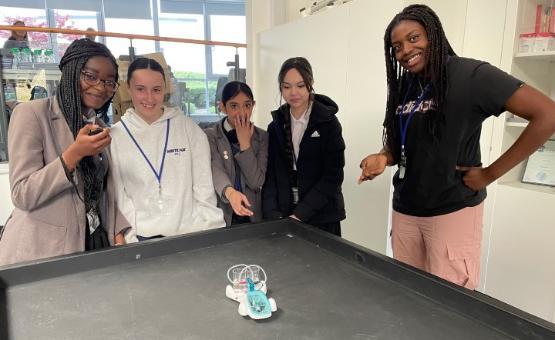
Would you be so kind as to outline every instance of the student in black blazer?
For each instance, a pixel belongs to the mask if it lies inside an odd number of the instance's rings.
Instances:
[[[338,105],[327,96],[313,93],[313,75],[311,65],[305,58],[295,57],[284,61],[278,76],[280,92],[286,103],[272,113],[273,121],[268,125],[269,142],[267,176],[263,190],[263,207],[264,217],[268,219],[288,217],[308,223],[328,232],[341,236],[340,220],[345,219],[344,201],[341,187],[344,177],[343,169],[345,162],[344,154],[345,144],[342,135],[342,128],[336,116]]]

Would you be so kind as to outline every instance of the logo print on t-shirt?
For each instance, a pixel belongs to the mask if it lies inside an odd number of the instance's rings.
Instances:
[[[169,149],[167,150],[167,154],[172,154],[176,156],[180,156],[181,153],[187,151],[187,148],[183,148],[185,147],[181,148],[177,148]]]
[[[435,110],[436,109],[436,105],[434,104],[433,99],[429,99],[421,102],[419,106],[415,111],[415,112],[422,113],[426,113],[431,110]],[[402,114],[404,115],[408,115],[413,109],[416,104],[416,100],[409,100],[402,109]],[[396,112],[399,113],[401,110],[401,105],[399,105]]]

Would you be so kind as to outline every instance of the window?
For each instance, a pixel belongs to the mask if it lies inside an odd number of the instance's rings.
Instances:
[[[26,25],[39,26],[47,26],[46,12],[44,9],[30,8],[6,7],[0,7],[0,23],[3,25],[12,25],[15,21],[22,20]],[[0,163],[8,161],[7,148],[7,142],[8,112],[10,112],[12,106],[6,106],[0,110]],[[37,33],[33,32],[28,34],[29,48],[46,48],[48,44],[48,34],[42,33]],[[8,102],[13,103],[16,99],[16,82],[13,80],[2,79],[2,90],[4,93],[4,99]],[[0,31],[0,46],[4,46],[5,43],[11,35],[11,31]],[[2,58],[2,67],[11,67],[12,63],[10,58]]]
[[[217,120],[215,101],[216,85],[219,78],[228,76],[230,67],[226,63],[234,60],[236,49],[232,47],[221,47],[181,44],[171,44],[161,42],[160,46],[179,83],[185,84],[187,91],[182,101],[185,112],[194,116],[196,120]],[[217,1],[203,0],[192,1],[169,0],[158,0],[160,36],[164,36],[235,42],[246,42],[246,26],[244,1],[240,0]],[[247,52],[240,48],[240,58],[243,64]],[[175,45],[178,49],[170,48]]]
[[[171,68],[174,76],[180,88],[186,88],[187,90],[177,94],[179,98],[180,105],[185,113],[195,115],[207,113],[206,74],[206,66],[205,49],[204,45],[163,42],[161,42],[160,47],[168,64]],[[172,13],[159,13],[159,27],[161,36],[176,37],[184,37],[202,40],[204,39],[204,17],[202,14]]]
[[[103,0],[105,17],[105,31],[121,33],[128,33],[150,35],[154,35],[154,23],[152,19],[151,0]],[[130,44],[129,40],[118,38],[106,38],[106,44],[115,56],[125,55],[129,55],[129,48]],[[143,54],[155,52],[155,42],[152,40],[134,40],[132,43],[136,54]]]
[[[42,9],[19,8],[15,7],[0,7],[0,23],[3,25],[11,25],[16,21],[20,20],[29,26],[37,26],[46,27],[47,25],[46,11]],[[47,48],[48,44],[48,33],[32,32],[28,34],[29,46],[32,48]],[[11,33],[10,31],[0,31],[0,42],[3,46],[6,40],[10,37]]]
[[[17,20],[21,20],[30,26],[67,28],[84,30],[91,28],[101,31],[154,35],[205,40],[236,42],[246,42],[245,0],[69,0],[0,0],[0,24],[11,25]],[[152,40],[133,40],[136,55],[151,53],[158,51],[163,53],[174,77],[175,94],[179,96],[174,103],[181,106],[185,113],[194,116],[197,121],[216,120],[215,93],[218,79],[229,75],[230,69],[227,63],[234,60],[237,49],[230,47],[219,47],[190,44],[162,42],[158,43]],[[81,36],[30,32],[28,41],[31,49],[54,49],[57,59],[61,57],[70,43]],[[105,42],[115,56],[128,55],[130,43],[128,39],[120,38],[100,38],[96,41]],[[7,119],[6,110],[0,110],[0,162],[6,161]],[[8,81],[3,80],[3,88],[6,99],[13,101],[15,94]],[[12,32],[0,30],[0,44],[4,45]],[[240,48],[239,52],[241,67],[245,67],[246,49]]]
[[[92,11],[62,10],[55,9],[51,10],[56,28],[63,28],[70,29],[85,30],[92,27],[94,30],[98,30],[97,19],[97,12]],[[67,48],[74,40],[82,38],[84,37],[80,35],[57,34],[52,36],[54,49],[57,53],[58,57],[61,58]]]
[[[120,19],[118,18],[110,19],[105,20],[106,31],[121,33],[130,33],[129,30],[132,26],[133,29],[132,34],[138,34],[153,35],[153,25],[151,20],[141,19]],[[130,43],[128,39],[118,38],[110,38],[106,38],[106,44],[116,58],[121,55],[129,55],[129,49]],[[155,50],[155,44],[153,40],[133,40],[132,44],[135,49],[135,54],[140,54],[153,53]]]
[[[233,47],[221,46],[210,46],[211,58],[211,75],[209,83],[209,95],[211,108],[216,106],[216,86],[219,78],[227,78],[232,70],[226,63],[235,61],[235,53],[239,54],[240,67],[245,68],[246,60],[246,49],[237,49]],[[246,20],[244,15],[210,15],[210,30],[211,36],[210,40],[217,41],[246,43]],[[210,112],[216,112],[215,110]]]
[[[246,20],[245,16],[210,15],[210,20],[211,40],[229,42],[246,43]],[[229,71],[229,67],[225,64],[230,61],[234,61],[236,49],[232,47],[216,46],[212,48],[212,73],[219,75],[227,75]],[[245,67],[246,63],[246,49],[238,49],[240,61],[240,67]]]

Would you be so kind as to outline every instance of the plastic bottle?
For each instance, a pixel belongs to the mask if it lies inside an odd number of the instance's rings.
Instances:
[[[40,49],[35,49],[33,52],[33,62],[36,63],[41,63],[45,62],[43,60],[42,50]]]
[[[27,63],[31,63],[32,61],[32,57],[31,50],[28,48],[23,48],[21,52],[22,56],[21,58],[21,62]]]
[[[13,57],[12,68],[14,69],[18,68],[19,63],[21,58],[21,53],[19,49],[20,48],[15,47],[13,48],[11,48],[11,50]]]
[[[16,92],[13,86],[14,85],[7,83],[4,88],[5,98],[6,101],[16,101],[17,99]]]
[[[46,49],[44,52],[44,57],[43,59],[45,63],[56,63],[53,50],[51,49]]]

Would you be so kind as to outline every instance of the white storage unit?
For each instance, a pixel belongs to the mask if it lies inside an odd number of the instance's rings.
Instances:
[[[540,317],[555,322],[555,187],[521,183],[526,164],[526,160],[498,180],[493,208],[489,253],[487,259],[484,292]],[[549,13],[555,8],[555,1],[529,0],[507,0],[505,35],[503,43],[503,65],[505,70],[554,99],[555,99],[555,51],[541,52],[520,52],[522,34],[535,32],[539,4]],[[527,124],[507,113],[505,122],[496,126],[492,145],[495,158],[509,148],[520,135]]]

